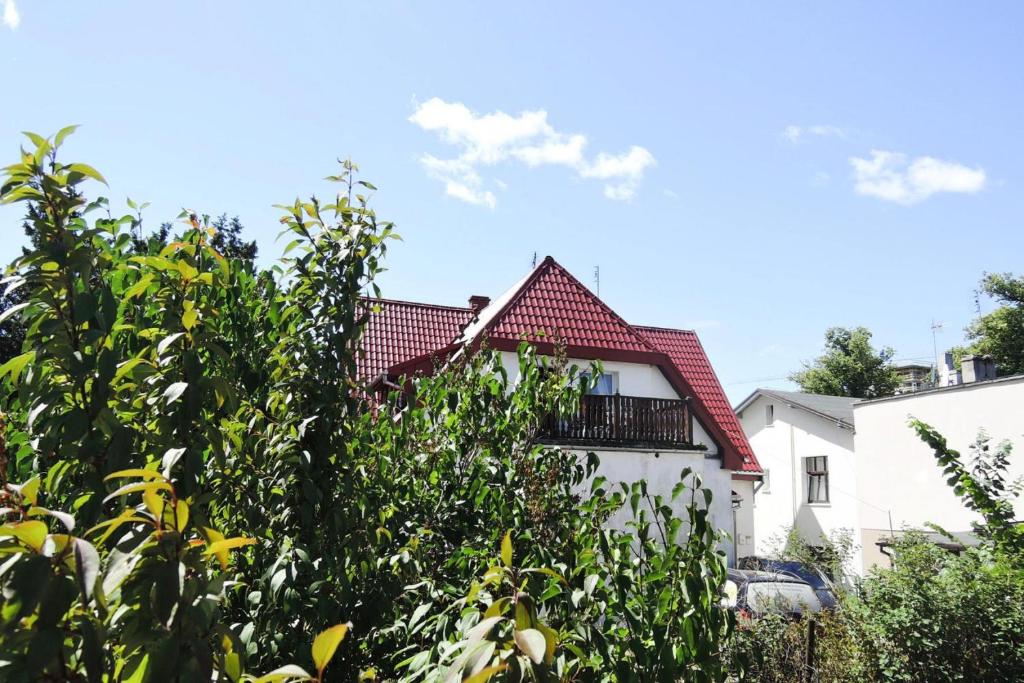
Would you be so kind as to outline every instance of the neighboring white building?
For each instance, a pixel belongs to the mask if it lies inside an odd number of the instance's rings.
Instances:
[[[964,543],[972,543],[972,523],[980,518],[968,510],[946,482],[932,451],[908,424],[912,416],[936,428],[970,464],[970,447],[983,429],[991,438],[990,449],[1005,440],[1015,443],[1018,454],[1024,451],[1024,375],[995,379],[990,358],[966,356],[962,361],[959,384],[870,400],[863,400],[766,389],[757,389],[735,409],[764,473],[762,486],[756,491],[753,511],[756,554],[768,554],[776,550],[781,532],[794,526],[809,544],[816,545],[822,537],[845,528],[852,532],[856,551],[851,570],[861,573],[876,565],[889,566],[889,558],[883,550],[894,537],[909,529],[924,531],[936,541],[948,541],[928,526],[934,523]],[[1024,457],[1012,457],[1009,478],[1024,477]],[[1024,503],[1018,506],[1018,516],[1024,520]]]
[[[795,526],[807,543],[817,545],[826,537],[841,529],[857,529],[856,476],[853,451],[854,447],[853,406],[856,399],[758,388],[735,408],[736,413],[763,470],[763,483],[756,491],[753,513],[755,555],[769,555],[776,551],[786,531]]]
[[[924,529],[931,522],[968,541],[972,525],[979,517],[965,508],[946,482],[931,450],[907,423],[912,416],[923,421],[942,433],[950,447],[957,450],[970,462],[970,447],[982,429],[991,437],[990,447],[994,448],[1005,439],[1016,445],[1010,468],[1010,479],[1024,475],[1024,375],[974,382],[975,377],[989,375],[986,368],[976,371],[974,358],[966,357],[962,366],[963,384],[892,397],[858,402],[854,406],[856,433],[854,441],[858,503],[860,561],[865,569],[877,564],[889,564],[877,543],[907,528]],[[1019,517],[1024,518],[1024,507],[1018,506]]]
[[[724,548],[730,561],[752,552],[752,515],[753,487],[760,478],[760,468],[699,341],[692,331],[640,326],[627,323],[549,256],[521,281],[493,301],[483,296],[472,296],[468,308],[376,299],[363,339],[359,373],[372,385],[393,385],[400,377],[432,372],[438,361],[483,344],[500,352],[511,382],[518,374],[517,346],[525,339],[543,355],[554,355],[557,347],[572,363],[587,369],[593,360],[600,360],[604,371],[594,391],[583,399],[578,414],[569,419],[553,420],[542,426],[540,440],[581,453],[594,452],[601,458],[600,473],[613,483],[646,480],[649,492],[669,499],[683,469],[690,467],[714,493],[709,516],[713,525],[730,533]],[[685,499],[673,502],[676,512],[685,515]],[[610,523],[622,525],[625,514]]]

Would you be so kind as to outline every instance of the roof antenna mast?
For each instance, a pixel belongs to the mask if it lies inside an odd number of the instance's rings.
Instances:
[[[531,268],[532,269],[536,268],[537,260],[537,252],[535,251],[533,252]]]
[[[935,362],[933,368],[932,377],[933,385],[938,387],[939,379],[939,363],[940,363],[937,350],[937,333],[943,331],[943,323],[932,318],[931,328],[933,340],[933,350]]]
[[[600,297],[600,268],[598,264],[594,268],[594,278],[596,290],[596,294],[599,299]]]

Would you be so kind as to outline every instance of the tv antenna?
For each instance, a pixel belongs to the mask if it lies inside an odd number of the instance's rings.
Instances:
[[[599,299],[600,297],[600,268],[597,264],[594,268],[594,279],[596,290],[596,294]]]
[[[537,252],[535,251],[534,250],[532,258],[531,269],[536,268],[537,260]]]
[[[939,359],[937,351],[937,333],[942,332],[943,330],[943,323],[932,318],[931,328],[933,339],[933,350],[935,363],[933,369],[933,384],[938,385],[938,375]]]

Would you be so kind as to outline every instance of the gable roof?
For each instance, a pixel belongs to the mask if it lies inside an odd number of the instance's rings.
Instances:
[[[484,331],[489,339],[526,340],[534,343],[557,341],[567,346],[624,351],[650,352],[655,350],[638,332],[552,258],[548,256],[517,287],[507,299],[504,295],[485,309],[480,317],[483,324],[477,334]],[[467,330],[467,336],[474,331]]]
[[[723,467],[734,471],[756,473],[762,471],[696,335],[691,331],[631,326],[549,256],[522,280],[477,314],[469,309],[382,300],[380,313],[371,313],[364,335],[364,357],[360,362],[360,377],[370,381],[385,371],[394,376],[433,369],[434,359],[464,347],[474,348],[485,342],[493,349],[513,351],[523,339],[532,343],[544,354],[552,354],[556,346],[563,346],[569,357],[641,363],[657,366],[680,395],[692,397],[691,408],[722,452]]]
[[[363,332],[357,363],[359,377],[365,381],[371,381],[392,367],[410,359],[444,348],[452,342],[473,317],[473,312],[468,308],[453,307],[384,299],[363,299],[368,304],[375,304],[377,309],[369,311],[369,318]]]
[[[641,326],[637,328],[656,348],[667,354],[682,375],[688,379],[695,392],[716,421],[727,434],[732,445],[741,457],[737,471],[760,472],[761,468],[735,413],[732,408],[697,335],[694,331]]]
[[[736,407],[735,412],[739,413],[761,396],[769,397],[838,424],[843,428],[854,429],[854,420],[853,405],[861,400],[856,398],[777,390],[760,388],[755,391]]]

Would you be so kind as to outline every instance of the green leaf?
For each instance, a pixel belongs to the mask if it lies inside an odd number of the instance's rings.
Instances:
[[[547,647],[546,639],[540,631],[536,629],[526,629],[514,631],[514,641],[521,651],[532,660],[534,664],[540,664],[544,659]]]
[[[60,521],[68,531],[73,531],[75,524],[75,520],[73,516],[65,512],[51,510],[41,507],[33,506],[26,513],[28,517],[45,516],[51,516]]]
[[[188,382],[177,382],[172,384],[164,391],[163,396],[165,400],[165,404],[169,405],[179,399],[188,386]]]
[[[482,620],[468,631],[466,636],[466,640],[471,643],[479,641],[487,637],[487,636],[496,624],[505,619],[501,616],[489,616]]]
[[[45,542],[48,532],[47,525],[43,522],[35,520],[3,525],[0,529],[0,536],[11,536],[17,539],[37,552],[41,551],[43,543]]]
[[[32,505],[36,505],[38,501],[38,493],[41,482],[40,476],[35,476],[33,477],[16,488],[21,497]]]
[[[506,567],[511,567],[513,559],[513,549],[511,537],[511,533],[507,531],[502,540],[501,547],[501,557],[502,561]]]
[[[85,540],[76,538],[74,550],[75,554],[75,566],[76,576],[85,601],[92,597],[99,569],[100,561],[99,555],[95,547]]]
[[[158,471],[149,469],[134,468],[132,469],[119,470],[104,477],[104,481],[109,481],[118,478],[133,478],[137,477],[145,479],[164,479],[163,475]]]
[[[26,365],[34,361],[36,355],[36,351],[30,351],[16,356],[0,366],[0,378],[10,375],[12,384],[17,385],[21,374]]]
[[[55,148],[60,146],[67,137],[76,131],[79,126],[80,125],[76,124],[67,126],[59,130],[55,136],[53,145]]]
[[[95,169],[87,164],[79,163],[73,163],[66,167],[66,170],[70,173],[79,174],[86,177],[92,178],[106,185],[108,184],[104,177]]]
[[[31,302],[22,302],[24,303],[17,304],[0,313],[0,323],[1,323],[25,308],[31,304]]]
[[[255,683],[281,683],[285,681],[312,680],[314,679],[302,668],[295,665],[285,665],[266,674],[258,678],[250,679]]]
[[[104,503],[121,496],[136,492],[162,490],[172,491],[171,485],[165,481],[151,481],[153,482],[136,483],[124,485],[104,498]]]
[[[519,573],[541,573],[552,577],[556,579],[562,584],[567,585],[567,582],[560,574],[549,568],[528,568],[523,570]]]
[[[154,279],[154,274],[146,274],[130,287],[122,294],[122,299],[132,299],[140,295],[146,291]]]
[[[339,645],[343,641],[351,627],[350,623],[336,625],[322,632],[315,638],[311,650],[313,660],[319,674],[322,678],[323,672],[333,657]]]

